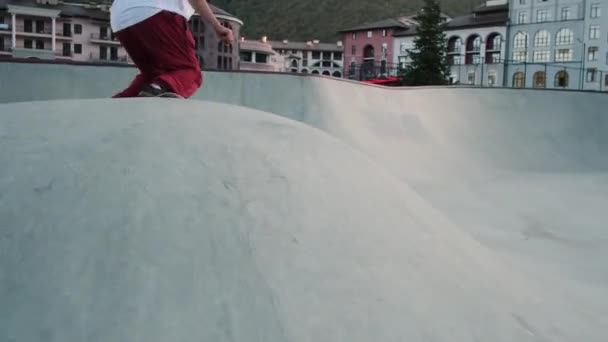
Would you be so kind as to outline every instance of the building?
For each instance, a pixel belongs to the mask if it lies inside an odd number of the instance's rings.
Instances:
[[[452,18],[446,17],[446,27],[447,59],[450,66],[449,79],[450,84],[462,84],[492,86],[502,85],[504,72],[504,64],[506,45],[506,30],[508,19],[508,7],[507,0],[490,0],[476,9],[470,14]],[[418,23],[414,21],[406,27],[394,33],[394,42],[393,63],[403,69],[410,61],[409,52],[414,49],[414,41],[417,35],[417,27]]]
[[[581,89],[589,87],[584,82],[585,55],[586,45],[590,40],[586,38],[586,26],[586,4],[605,2],[605,0],[590,1],[586,0],[517,0],[510,2],[509,51],[510,62],[508,66],[506,85],[510,87],[523,88],[531,87],[536,88],[550,88]],[[607,43],[603,42],[604,50]],[[589,33],[595,35],[599,33]]]
[[[267,40],[264,36],[261,41],[247,40],[243,37],[242,37],[239,44],[240,53],[239,70],[252,71],[283,72],[285,72],[287,66],[285,62],[285,58],[277,52],[272,49],[272,45]]]
[[[585,83],[583,88],[587,90],[599,90],[604,91],[608,90],[608,0],[589,0],[585,2],[584,40],[583,49],[587,55],[584,57]]]
[[[225,44],[220,41],[209,23],[204,20],[196,13],[190,20],[190,25],[195,41],[195,45],[199,62],[202,68],[206,70],[237,70],[239,63],[239,44]],[[230,28],[233,32],[236,43],[240,40],[240,31],[243,23],[240,19],[218,7],[210,5],[213,12],[223,26]]]
[[[0,0],[0,57],[28,58],[54,60],[64,60],[82,62],[109,63],[132,63],[124,49],[114,36],[110,26],[110,4],[83,4],[53,0]],[[206,69],[238,69],[238,44],[224,44],[219,41],[214,31],[206,29],[209,25],[204,23],[196,13],[190,20],[200,65]],[[219,8],[211,6],[214,13],[223,25],[232,29],[237,40],[239,36],[242,21]]]
[[[343,46],[342,42],[337,42],[336,44],[322,43],[316,40],[305,42],[292,42],[285,40],[283,41],[271,41],[270,43],[274,51],[278,51],[279,55],[283,56],[286,64],[286,70],[295,73],[299,72],[302,73],[321,74],[327,76],[342,77],[344,72],[343,51]]]
[[[363,23],[363,24],[345,29],[340,31],[343,36],[343,40],[345,48],[344,55],[344,62],[346,66],[346,75],[349,79],[366,80],[396,75],[397,70],[393,62],[393,36],[396,31],[400,31],[417,24],[412,15],[403,17],[391,18],[374,22]]]
[[[98,5],[63,3],[56,0],[0,0],[0,56],[20,58],[47,59],[52,59],[86,62],[124,63],[130,62],[126,52],[120,45],[113,36],[109,24],[109,5]]]

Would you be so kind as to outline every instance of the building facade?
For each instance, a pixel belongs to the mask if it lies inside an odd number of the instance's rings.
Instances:
[[[507,0],[491,0],[474,10],[471,14],[452,18],[446,17],[446,28],[447,58],[450,68],[448,77],[450,84],[460,84],[494,86],[501,86],[503,81],[506,44],[506,30],[508,18],[508,7]],[[414,42],[417,35],[417,21],[404,28],[395,32],[393,59],[393,63],[402,69],[410,63],[409,52],[415,48]]]
[[[0,1],[0,55],[5,57],[66,60],[84,62],[121,63],[131,63],[126,52],[112,34],[109,23],[109,6],[105,5],[73,4],[66,4],[51,0],[41,1],[32,0],[10,1]]]
[[[342,42],[337,42],[336,44],[322,43],[316,40],[305,42],[292,42],[285,40],[283,41],[270,41],[271,48],[284,58],[285,68],[288,72],[297,73],[304,73],[319,74],[336,77],[342,77],[344,72],[343,55],[343,46]]]
[[[259,41],[246,40],[245,38],[241,38],[239,45],[240,52],[239,65],[239,70],[250,71],[283,72],[285,72],[287,67],[284,56],[273,50],[271,45],[267,40],[265,36]]]
[[[240,19],[229,13],[215,6],[210,5],[213,12],[222,25],[232,30],[235,38],[235,43],[231,44],[222,43],[218,38],[210,23],[207,22],[196,13],[190,20],[190,25],[195,41],[196,50],[199,63],[204,70],[237,70],[239,63],[239,47],[240,33],[243,23]]]
[[[586,44],[585,31],[586,3],[594,0],[516,0],[510,2],[509,49],[509,61],[506,85],[510,87],[521,88],[548,88],[581,89],[587,88],[584,81],[585,56],[585,48]]]
[[[587,0],[584,9],[585,16],[583,32],[585,37],[583,49],[586,53],[584,60],[584,89],[589,90],[595,90],[608,91],[608,0]]]
[[[397,74],[396,64],[393,64],[394,58],[394,33],[405,29],[417,23],[411,17],[403,16],[405,17],[391,18],[374,22],[366,23],[339,31],[343,35],[344,49],[345,77],[357,80],[367,80],[386,77]]]

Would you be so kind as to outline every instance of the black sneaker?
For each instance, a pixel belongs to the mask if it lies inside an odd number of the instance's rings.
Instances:
[[[177,94],[170,91],[168,89],[157,84],[146,84],[139,93],[138,97],[158,97],[179,98],[183,98]]]

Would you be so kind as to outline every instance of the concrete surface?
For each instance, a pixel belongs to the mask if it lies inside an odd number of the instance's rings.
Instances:
[[[606,94],[502,89],[386,89],[315,77],[250,74],[205,73],[205,86],[191,101],[119,100],[29,101],[107,97],[129,81],[133,69],[34,65],[0,63],[1,82],[0,111],[0,327],[9,341],[163,341],[169,340],[258,341],[606,341],[608,321],[608,236],[605,210],[608,206],[608,98]]]

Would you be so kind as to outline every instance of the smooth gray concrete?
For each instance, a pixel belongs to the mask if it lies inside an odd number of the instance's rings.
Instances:
[[[16,341],[60,341],[99,340],[159,341],[167,340],[354,341],[606,341],[608,321],[608,233],[606,229],[608,200],[608,99],[605,94],[501,89],[386,89],[321,78],[251,74],[206,73],[204,88],[191,101],[115,100],[36,102],[0,105],[0,330]],[[11,83],[0,81],[0,102],[107,97],[127,82],[133,69],[0,64],[0,75],[11,75]],[[28,85],[33,74],[55,85],[46,91],[40,85]]]

